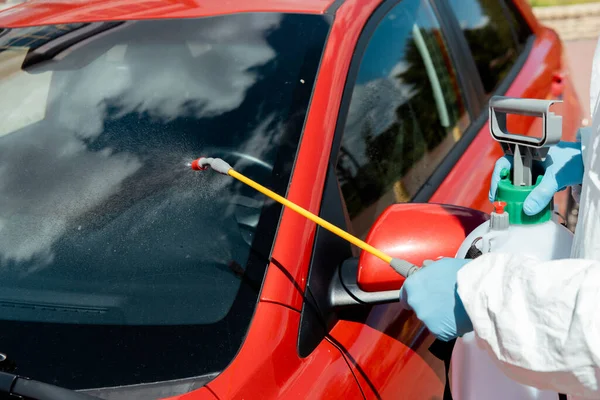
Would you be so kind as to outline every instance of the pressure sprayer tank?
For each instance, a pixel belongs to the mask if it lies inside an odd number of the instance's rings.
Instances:
[[[555,115],[548,110],[553,101],[530,99],[519,99],[496,96],[490,100],[490,130],[493,138],[500,143],[505,153],[514,157],[512,170],[502,172],[490,220],[476,228],[465,240],[456,254],[456,258],[473,258],[489,252],[514,253],[529,256],[544,261],[570,257],[573,233],[555,220],[553,201],[541,212],[533,216],[526,215],[522,209],[525,198],[541,181],[543,172],[538,161],[544,161],[550,146],[560,142],[562,131],[562,117]],[[558,400],[558,393],[543,391],[520,384],[506,376],[497,366],[491,356],[476,343],[475,335],[472,331],[456,341],[451,360],[451,389],[454,400],[538,400]],[[506,128],[506,114],[518,114],[541,117],[543,124],[542,138],[522,136],[509,133]]]

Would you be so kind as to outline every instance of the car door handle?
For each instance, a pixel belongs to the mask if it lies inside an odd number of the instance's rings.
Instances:
[[[551,93],[553,97],[561,99],[564,91],[564,87],[565,75],[563,72],[555,72],[552,77],[551,89]]]

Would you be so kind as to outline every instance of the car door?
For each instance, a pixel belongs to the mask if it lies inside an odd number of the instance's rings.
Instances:
[[[386,1],[371,18],[355,51],[355,74],[348,77],[345,95],[347,108],[341,108],[320,215],[363,238],[379,214],[390,204],[409,201],[450,203],[488,211],[490,206],[487,196],[490,174],[496,159],[501,156],[500,147],[489,137],[487,102],[492,94],[518,95],[523,97],[548,98],[553,95],[552,84],[556,71],[560,70],[561,60],[551,60],[560,44],[550,33],[522,17],[515,4],[498,0],[471,1],[466,10],[462,1]],[[335,264],[359,252],[325,231],[318,228],[307,289],[311,299],[304,304],[298,350],[308,355],[325,334],[348,356],[367,398],[441,398],[444,384],[443,365],[427,350],[433,339],[413,314],[401,309],[397,304],[358,307],[343,311],[330,309],[325,299]],[[535,120],[517,116],[511,123],[527,133],[535,129]],[[541,72],[546,81],[538,80],[533,65],[541,59],[549,61]],[[573,125],[570,116],[565,124],[570,133]],[[540,43],[550,43],[550,49]]]
[[[363,238],[381,211],[393,203],[411,201],[420,191],[422,186],[461,139],[472,123],[471,105],[476,103],[472,88],[466,89],[460,82],[475,70],[473,66],[455,60],[450,52],[451,39],[443,29],[438,10],[427,1],[418,0],[386,1],[372,17],[358,43],[353,63],[357,66],[347,79],[347,108],[341,110],[321,207],[321,216]],[[358,253],[348,245],[327,232],[319,229],[316,238],[307,291],[313,300],[305,303],[299,341],[299,352],[304,355],[311,354],[324,335],[347,355],[367,398],[391,398],[426,399],[441,398],[444,384],[443,364],[427,350],[434,339],[411,312],[405,311],[397,304],[358,307],[342,310],[332,310],[327,303],[327,291],[334,269],[342,260]]]

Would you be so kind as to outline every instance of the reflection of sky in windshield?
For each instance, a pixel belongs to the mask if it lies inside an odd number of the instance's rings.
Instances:
[[[1,350],[16,361],[22,374],[72,389],[116,387],[200,376],[223,370],[239,350],[251,319],[282,209],[261,194],[230,177],[212,172],[194,172],[185,164],[200,156],[221,157],[245,175],[283,195],[287,189],[330,22],[322,15],[254,13],[192,19],[128,21],[88,40],[53,59],[39,48],[34,57],[27,57],[25,73],[19,69],[24,53],[14,48],[12,63],[0,57],[0,283],[0,331],[5,332]]]
[[[412,39],[412,24],[416,23],[420,29],[439,29],[439,25],[430,7],[423,0],[405,0],[394,8],[379,24],[373,34],[365,51],[354,91],[346,125],[345,142],[348,147],[355,150],[353,154],[359,165],[370,161],[366,155],[365,141],[361,134],[367,125],[375,136],[383,132],[398,119],[396,109],[409,100],[413,94],[412,86],[395,77],[410,67],[405,59],[407,45]],[[486,24],[490,18],[484,15],[478,1],[472,0],[451,0],[458,20],[463,27],[476,28]]]
[[[110,38],[117,43],[124,34],[135,46],[102,48],[106,41],[101,40],[89,42],[89,49],[104,54],[85,67],[64,71],[44,72],[32,75],[16,70],[2,75],[0,91],[4,100],[0,112],[1,129],[0,142],[0,261],[32,261],[38,268],[53,261],[52,244],[70,227],[69,223],[78,217],[90,212],[121,190],[126,179],[139,172],[147,162],[141,154],[107,147],[99,151],[90,151],[89,145],[105,130],[105,120],[109,114],[108,105],[119,110],[115,118],[134,112],[163,123],[188,115],[194,118],[221,115],[237,108],[244,99],[246,91],[257,81],[257,72],[251,69],[265,64],[276,55],[265,39],[266,32],[278,25],[280,17],[266,14],[241,16],[233,19],[208,19],[201,25],[183,24],[179,32],[161,31],[164,42],[153,42],[143,37],[145,30],[116,31]],[[252,136],[246,134],[244,145],[258,151],[265,151],[264,127],[255,134],[260,145],[252,144]],[[175,153],[172,158],[183,165],[184,159],[198,154],[179,154]],[[170,200],[166,198],[157,207],[156,212],[160,212]],[[186,37],[186,43],[177,46],[171,45],[181,37]],[[37,123],[49,132],[45,135],[39,133]],[[161,179],[174,179],[167,172]],[[181,197],[181,193],[174,192],[171,197]],[[212,188],[206,192],[217,192],[219,188]],[[190,187],[188,196],[197,191]],[[153,170],[153,178],[160,176]],[[132,221],[141,224],[145,221]]]
[[[413,96],[412,85],[401,80],[396,76],[406,71],[410,66],[405,59],[406,46],[412,41],[412,24],[416,23],[420,28],[430,29],[438,27],[437,21],[433,18],[429,6],[421,0],[407,0],[395,7],[378,26],[373,35],[365,52],[353,94],[347,121],[344,141],[346,145],[354,150],[353,154],[359,165],[369,162],[366,152],[366,143],[362,134],[366,126],[370,127],[373,135],[377,136],[383,132],[398,119],[396,109],[409,100]]]
[[[398,62],[404,58],[406,41],[410,36],[412,26],[411,23],[416,20],[416,15],[421,7],[421,1],[409,0],[411,1],[404,1],[402,5],[392,10],[378,26],[370,40],[362,60],[360,73],[357,79],[357,84],[362,84],[368,81],[389,75]],[[419,21],[419,26],[429,28],[429,26],[423,24],[422,17]]]
[[[450,0],[452,9],[455,14],[461,28],[466,29],[472,29],[481,27],[488,23],[489,17],[484,14],[478,0]]]
[[[418,26],[427,30],[438,26],[437,22],[429,16],[432,15],[422,0],[403,1],[401,6],[391,11],[379,25],[370,40],[361,65],[361,72],[356,83],[361,84],[380,77],[389,75],[398,62],[404,58],[406,34],[411,31],[406,29],[413,21],[418,20]],[[456,17],[463,28],[476,28],[484,25],[490,20],[483,13],[478,1],[474,0],[451,0]],[[393,47],[394,51],[390,51]]]

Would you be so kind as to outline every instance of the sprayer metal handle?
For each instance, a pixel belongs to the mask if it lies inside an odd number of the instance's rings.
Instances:
[[[516,98],[501,96],[493,96],[490,100],[489,104],[490,118],[490,131],[493,138],[500,143],[512,144],[535,148],[537,149],[550,147],[556,144],[561,140],[562,134],[562,116],[556,115],[549,110],[550,106],[555,103],[562,103],[562,100],[548,100],[536,99]],[[542,128],[541,137],[535,137],[517,134],[509,132],[507,126],[507,114],[523,115],[542,118]]]
[[[505,154],[514,156],[513,169],[513,184],[517,186],[532,186],[532,161],[544,161],[550,147],[560,142],[562,135],[562,117],[549,111],[550,105],[563,101],[557,100],[525,99],[500,96],[493,96],[489,101],[490,123],[490,132],[494,140],[499,142]],[[516,134],[509,132],[507,126],[507,114],[515,114],[542,118],[542,132],[541,137],[535,137]]]

